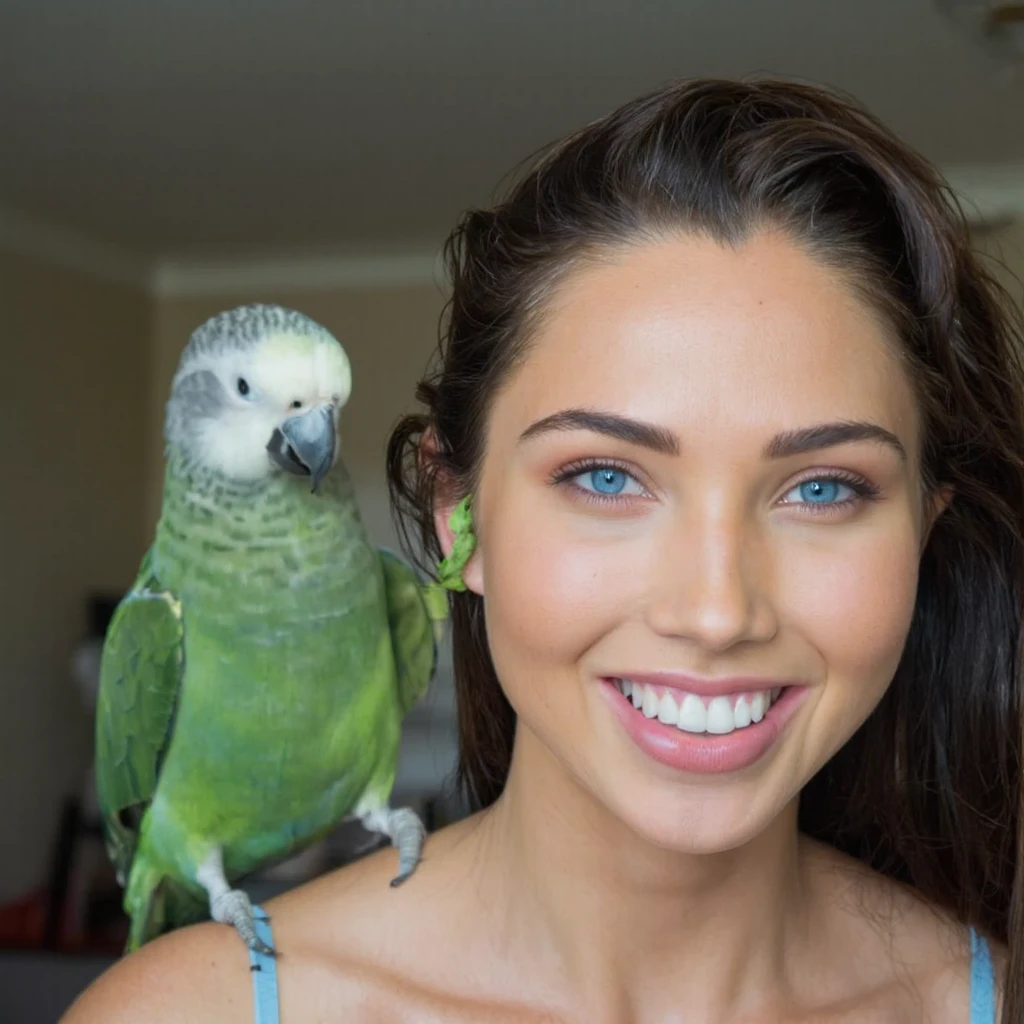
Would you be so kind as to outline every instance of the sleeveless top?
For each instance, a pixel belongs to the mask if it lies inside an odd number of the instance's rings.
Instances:
[[[972,928],[970,934],[972,956],[970,982],[970,1013],[969,1024],[996,1024],[996,1002],[994,970],[987,941]],[[253,980],[255,1012],[254,1024],[280,1024],[275,958],[250,949],[250,968]],[[254,921],[258,937],[269,946],[273,946],[269,917],[262,908],[255,906]]]

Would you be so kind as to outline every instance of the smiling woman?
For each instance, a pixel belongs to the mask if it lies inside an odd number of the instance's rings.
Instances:
[[[431,837],[415,881],[390,894],[381,891],[390,862],[374,856],[271,905],[281,992],[257,978],[256,993],[287,1019],[525,1021],[927,1020],[984,1024],[1024,1020],[1024,876],[1021,872],[1021,597],[1024,581],[1024,376],[1017,320],[971,251],[965,221],[931,168],[855,105],[816,88],[777,82],[696,81],[671,86],[627,105],[554,147],[495,210],[469,212],[447,246],[454,291],[436,367],[418,391],[427,411],[400,424],[388,449],[394,499],[432,558],[452,553],[451,511],[470,493],[476,548],[451,599],[463,782],[478,814]],[[68,1021],[115,1020],[111,1008],[175,1006],[190,1020],[251,1020],[245,965],[230,937],[203,927],[152,944],[102,982]]]
[[[821,954],[837,933],[810,906],[809,863],[860,875],[866,921],[897,892],[947,912],[948,936],[966,946],[968,924],[1009,952],[1004,1020],[1024,1019],[1024,908],[1020,875],[1020,615],[1024,388],[1017,316],[971,252],[965,222],[935,172],[865,112],[820,90],[788,84],[685,83],[636,100],[552,149],[498,209],[468,213],[448,248],[455,293],[437,370],[419,391],[430,412],[401,426],[391,448],[394,491],[432,552],[448,543],[443,516],[457,497],[472,490],[479,547],[466,575],[471,592],[452,597],[463,748],[462,779],[484,814],[481,829],[503,827],[554,863],[586,864],[607,885],[644,846],[666,852],[653,879],[706,879],[697,903],[684,887],[658,909],[692,921],[695,907],[733,918],[745,941],[716,925],[659,948],[657,959],[687,970],[687,955],[711,942],[719,953],[704,982],[664,990],[700,1002],[709,1021],[746,1007],[780,1021],[841,1004],[868,1016],[917,990],[937,1019],[968,1020],[966,986],[949,985],[949,953],[928,952],[940,929],[883,914],[897,957],[916,965],[905,988],[852,935],[841,965]],[[585,846],[613,840],[624,860],[602,875]],[[818,953],[781,939],[800,920]],[[620,882],[611,903],[635,907],[636,893]],[[793,979],[831,975],[832,992]],[[630,933],[630,963],[649,939]],[[752,894],[744,875],[771,883]]]

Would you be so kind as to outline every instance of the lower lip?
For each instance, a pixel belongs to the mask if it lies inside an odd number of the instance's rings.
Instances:
[[[600,682],[604,695],[629,735],[640,749],[653,759],[679,771],[703,774],[714,774],[738,771],[753,765],[771,748],[808,693],[808,687],[788,686],[769,709],[761,721],[723,735],[689,733],[646,716],[636,709],[611,680],[605,679]]]

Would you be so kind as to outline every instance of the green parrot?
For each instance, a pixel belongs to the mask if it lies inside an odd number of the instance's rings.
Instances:
[[[337,454],[338,414],[351,394],[351,367],[342,346],[326,329],[299,313],[268,305],[250,305],[214,316],[195,331],[182,355],[166,406],[164,494],[159,525],[133,585],[112,619],[103,650],[96,722],[96,780],[109,853],[118,871],[130,924],[128,951],[181,924],[205,918],[232,925],[251,948],[273,953],[255,934],[251,901],[234,883],[258,867],[286,858],[350,817],[391,839],[399,851],[395,885],[415,871],[425,831],[412,809],[389,807],[403,717],[426,689],[435,671],[438,633],[448,605],[441,590],[422,582],[398,557],[371,545],[361,522],[350,478]]]

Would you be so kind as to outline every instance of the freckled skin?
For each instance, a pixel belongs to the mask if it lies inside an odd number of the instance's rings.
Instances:
[[[732,253],[711,242],[665,242],[580,274],[565,288],[517,378],[496,400],[477,509],[482,540],[478,583],[486,595],[488,634],[502,681],[521,721],[565,768],[638,833],[670,848],[702,853],[732,848],[762,831],[870,713],[892,678],[910,625],[923,525],[918,490],[918,429],[912,393],[882,326],[835,277],[796,248],[765,238]],[[609,717],[594,676],[612,667],[683,671],[702,676],[762,675],[791,680],[814,688],[784,737],[752,768],[727,778],[688,778],[651,762]],[[519,443],[521,431],[544,416],[572,406],[606,410],[665,427],[680,438],[680,455],[657,454],[583,431],[550,433]],[[778,431],[838,420],[870,420],[897,434],[911,456],[905,461],[876,441],[864,441],[770,463],[760,449]],[[881,490],[880,498],[834,515],[817,515],[779,499],[815,469],[858,473]],[[590,504],[570,483],[551,486],[550,474],[583,457],[627,462],[650,495]]]

